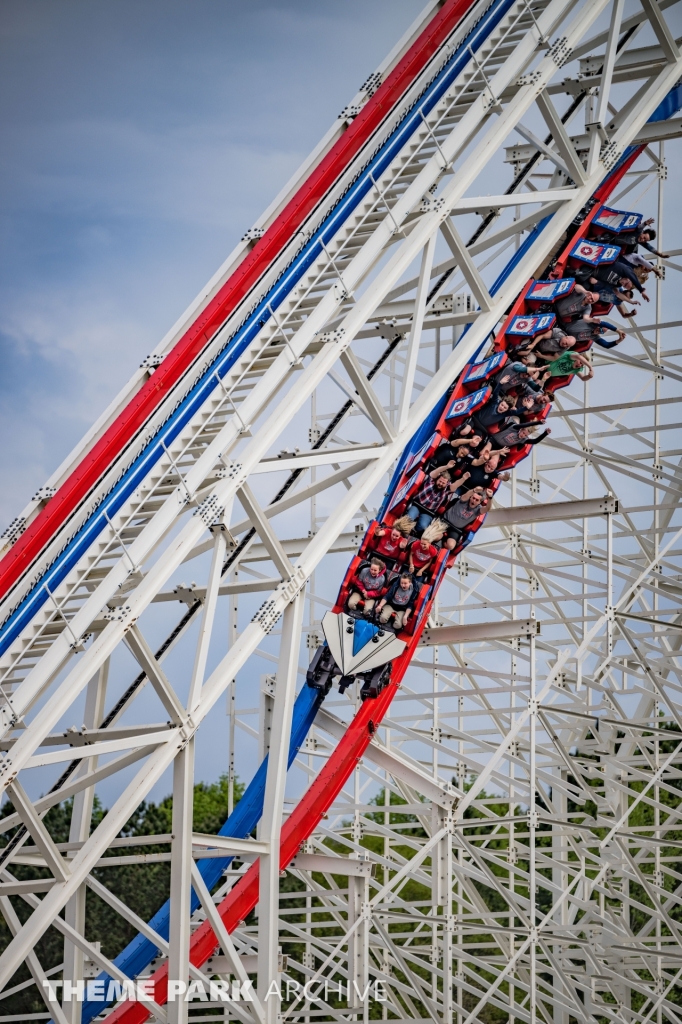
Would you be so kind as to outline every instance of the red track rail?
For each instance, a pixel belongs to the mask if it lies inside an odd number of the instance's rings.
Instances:
[[[373,735],[386,713],[408,667],[419,639],[416,631],[408,647],[394,665],[391,681],[375,700],[366,700],[349,725],[344,735],[313,783],[282,827],[280,854],[280,869],[285,869],[317,826],[338,795],[363,755]],[[259,866],[256,862],[217,907],[228,932],[232,932],[254,908],[259,899]],[[596,202],[591,212],[564,249],[557,263],[562,267],[576,238],[585,232],[596,212],[645,147],[637,147],[627,158],[602,184],[593,196]],[[190,958],[194,966],[201,967],[214,953],[219,943],[207,920],[191,935]],[[108,1024],[143,1024],[150,1016],[143,1002],[124,1002],[107,1019]],[[154,1000],[162,1006],[167,1000],[168,967],[164,965],[152,977],[154,984]],[[528,287],[524,287],[497,337],[502,339],[506,327],[519,310]]]
[[[477,0],[447,0],[442,7],[340,138],[315,168],[284,209],[175,345],[149,380],[142,386],[123,411],[93,446],[47,504],[0,562],[0,600],[29,567],[115,461],[186,372],[221,326],[271,265],[306,219],[350,164],[449,35]]]

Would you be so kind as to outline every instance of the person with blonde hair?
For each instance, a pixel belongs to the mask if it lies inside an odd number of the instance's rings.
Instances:
[[[408,563],[410,572],[418,579],[422,577],[437,555],[437,549],[434,545],[441,540],[448,528],[441,520],[435,519],[425,528],[420,539],[414,541],[409,548]]]
[[[392,527],[382,524],[375,530],[372,540],[372,546],[374,551],[391,566],[398,562],[403,560],[409,542],[407,537],[398,527],[396,522]],[[409,517],[405,517],[413,527],[414,523]]]
[[[416,522],[410,517],[405,514],[394,521],[393,528],[397,530],[406,537],[413,531]]]

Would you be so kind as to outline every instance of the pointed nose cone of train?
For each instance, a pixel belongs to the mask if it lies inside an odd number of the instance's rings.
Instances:
[[[373,637],[379,633],[379,627],[365,620],[359,619],[354,622],[354,626],[352,653],[354,658],[359,653],[366,644],[370,643]]]
[[[405,642],[398,639],[392,631],[373,624],[361,618],[356,619],[342,614],[327,612],[322,621],[324,635],[334,660],[344,675],[354,675],[366,672],[392,661],[403,653],[406,646]]]

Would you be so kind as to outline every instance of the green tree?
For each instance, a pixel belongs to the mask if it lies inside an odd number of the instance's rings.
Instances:
[[[144,864],[103,865],[92,871],[95,877],[144,920],[149,920],[169,896],[170,863],[163,861]],[[88,889],[86,897],[86,938],[91,942],[100,941],[103,954],[112,959],[117,956],[137,932],[106,903]],[[227,818],[228,798],[228,778],[225,774],[213,783],[197,783],[194,788],[194,831],[215,834]],[[158,802],[142,802],[119,834],[120,838],[170,834],[172,819],[172,795]],[[26,1014],[44,1011],[45,1006],[34,985],[0,1001],[0,1014],[15,1014],[18,1021]],[[68,800],[51,808],[43,820],[55,843],[68,842],[73,801]],[[43,967],[47,970],[60,964],[63,958],[63,936],[51,926],[34,947]],[[50,877],[47,870],[13,862],[11,870],[18,880],[25,880]],[[31,915],[31,907],[20,897],[9,898],[22,924]],[[107,813],[96,797],[92,813],[91,832]],[[123,847],[114,848],[107,856],[116,858],[141,852],[141,847]],[[0,949],[5,949],[11,936],[5,920],[0,916]],[[144,854],[168,853],[171,846],[167,843],[142,847]],[[27,967],[21,966],[8,987],[20,984],[30,978]],[[10,841],[16,830],[11,828],[0,837],[0,848]],[[15,811],[8,801],[0,812],[0,818],[6,818]],[[235,802],[241,798],[244,788],[241,783],[235,782]]]

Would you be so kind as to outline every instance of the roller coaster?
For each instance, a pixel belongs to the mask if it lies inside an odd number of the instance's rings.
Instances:
[[[1,777],[15,812],[5,817],[0,904],[13,937],[0,957],[0,979],[10,995],[23,962],[46,1002],[44,1019],[77,1022],[199,1019],[168,983],[258,977],[252,1002],[211,1002],[210,1010],[255,1023],[323,1015],[369,1019],[366,999],[340,1009],[325,997],[266,999],[270,980],[286,976],[279,946],[306,949],[290,977],[388,984],[388,1019],[475,1020],[488,1005],[511,1020],[675,1017],[674,921],[665,905],[664,831],[659,788],[676,789],[678,702],[667,687],[676,649],[660,638],[674,596],[672,510],[642,565],[634,558],[619,599],[614,598],[613,497],[502,506],[505,481],[515,494],[521,465],[528,459],[531,497],[555,412],[570,416],[561,395],[578,375],[600,381],[601,357],[642,373],[627,336],[636,337],[658,379],[678,380],[673,360],[648,344],[628,307],[669,257],[653,251],[650,222],[618,201],[654,143],[681,135],[682,59],[672,29],[675,4],[597,2],[431,2],[381,68],[369,78],[301,171],[56,474],[7,530],[0,569]],[[509,557],[514,597],[497,623],[443,626],[438,604],[453,573],[465,580],[478,532],[495,524],[538,523],[596,516],[607,518],[605,612],[593,615],[585,527],[581,552],[583,633],[570,633],[575,653],[548,645],[546,682],[536,687],[536,618],[519,621],[517,585],[518,535]],[[463,678],[473,676],[458,644],[512,641],[510,703],[504,714],[475,686],[480,706],[500,722],[500,739],[467,756],[461,692],[448,754],[438,719],[437,661],[431,686],[433,765],[386,742],[408,679],[425,647],[448,647]],[[261,764],[215,837],[192,832],[192,789],[196,744],[221,695],[236,692],[236,675],[262,648],[282,617],[277,668],[261,707]],[[96,879],[134,808],[172,765],[173,815],[170,900],[146,923]],[[383,835],[389,837],[394,790],[425,834],[395,861],[388,838],[370,876],[363,830],[358,774],[368,762],[384,772]],[[636,642],[638,712],[606,693],[615,671],[633,671],[619,653],[630,609],[653,572],[657,590],[653,631],[669,660],[652,670]],[[656,912],[639,938],[609,906],[643,903],[622,879],[649,875],[627,865],[646,843],[627,809],[651,788],[656,793],[653,856]],[[111,904],[139,934],[111,960],[84,935],[86,887]],[[64,935],[63,979],[92,979],[81,1001],[56,1001],[34,948],[49,926]],[[338,485],[342,493],[299,545],[274,526],[277,517]],[[330,380],[346,394],[346,404],[309,428],[307,449],[275,450],[295,436],[302,409]],[[215,665],[219,600],[266,590],[269,595],[242,629],[231,610],[229,648]],[[506,148],[514,179],[504,195],[480,195],[475,189],[515,129],[525,141]],[[139,621],[152,602],[188,606],[156,651]],[[336,595],[328,600],[313,589],[322,558],[349,549],[354,552]],[[304,882],[306,928],[281,915],[280,873],[288,870]],[[41,820],[49,807],[74,798],[70,849],[58,849]],[[124,646],[140,670],[105,710],[110,660]],[[473,810],[504,844],[507,867],[465,837]],[[514,865],[504,930],[480,893]],[[161,667],[198,627],[192,670],[177,686]],[[120,778],[120,796],[91,835],[89,820],[96,786]],[[310,783],[283,817],[286,773],[307,751]],[[210,555],[204,587],[163,587],[184,562]],[[169,721],[163,724],[131,722],[130,711],[148,683]],[[653,510],[663,489],[677,495],[657,442],[652,470]],[[20,779],[67,763],[44,796],[32,797]],[[334,833],[323,825],[353,779],[352,824],[341,813]],[[429,945],[389,930],[413,917],[429,923]],[[12,863],[48,868],[50,878],[26,884],[11,874]],[[398,892],[408,882],[433,888],[428,910]],[[321,905],[339,938],[315,939],[314,908]],[[319,727],[334,737],[320,769],[311,766]],[[310,663],[297,666],[308,587]],[[120,985],[145,978],[153,997],[129,1000]],[[267,505],[256,492],[268,472],[283,477]],[[608,465],[585,441],[578,458],[584,467]],[[545,141],[520,121],[534,111],[549,133]],[[272,565],[275,575],[241,577],[253,560]],[[342,441],[337,430],[361,421],[363,440]],[[9,897],[29,902],[34,913],[21,925]],[[479,222],[466,244],[455,223],[475,215]],[[520,682],[521,640],[529,644],[530,677]],[[598,807],[588,826],[575,815],[589,797]],[[567,127],[584,110],[585,133],[570,137]],[[549,187],[536,186],[543,161],[550,164]],[[552,97],[564,91],[571,101],[560,115]],[[419,363],[431,347],[436,365],[428,374]],[[85,725],[63,733],[77,707]],[[350,536],[342,533],[360,509],[362,522]],[[588,868],[571,828],[595,860]],[[458,272],[469,295],[450,293]],[[441,331],[454,332],[443,362]],[[450,255],[436,264],[439,238]],[[473,257],[494,249],[483,268]],[[384,486],[378,509],[366,504]],[[486,674],[503,679],[498,661]]]

